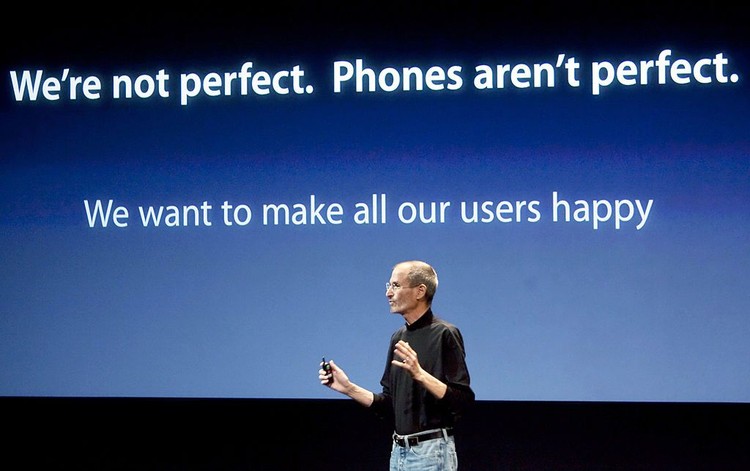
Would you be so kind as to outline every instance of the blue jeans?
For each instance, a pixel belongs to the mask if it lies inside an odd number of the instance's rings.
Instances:
[[[390,471],[456,471],[458,468],[458,463],[454,439],[452,436],[445,438],[438,438],[422,442],[414,446],[400,446],[394,442],[392,448],[390,459]]]

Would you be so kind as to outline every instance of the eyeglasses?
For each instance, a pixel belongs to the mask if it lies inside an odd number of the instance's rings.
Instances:
[[[412,288],[407,286],[402,286],[398,283],[392,283],[388,282],[386,284],[385,283],[386,291],[393,290],[394,292],[399,290],[402,288]]]

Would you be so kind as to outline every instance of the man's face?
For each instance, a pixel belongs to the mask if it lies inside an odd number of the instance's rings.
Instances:
[[[418,307],[417,297],[420,290],[416,287],[410,287],[407,277],[408,267],[396,267],[393,271],[389,281],[391,286],[386,291],[391,313],[396,313],[405,314]]]

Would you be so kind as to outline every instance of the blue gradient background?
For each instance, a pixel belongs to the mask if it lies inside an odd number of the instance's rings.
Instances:
[[[750,153],[746,45],[735,37],[697,28],[667,44],[658,36],[630,44],[614,31],[592,31],[586,41],[564,36],[523,44],[517,30],[489,41],[464,39],[459,49],[444,48],[439,30],[419,29],[432,40],[411,43],[327,40],[297,50],[284,41],[267,50],[251,42],[228,52],[224,43],[201,40],[202,50],[168,54],[160,49],[145,52],[123,39],[113,55],[75,44],[53,56],[51,44],[15,54],[3,69],[2,156],[0,167],[0,396],[88,396],[330,398],[335,395],[317,382],[320,356],[335,359],[358,384],[377,390],[390,335],[403,321],[388,312],[383,286],[394,262],[422,258],[435,266],[441,279],[433,310],[463,330],[473,386],[480,400],[672,401],[750,401],[750,281]],[[582,89],[471,91],[468,79],[463,91],[359,95],[331,93],[329,65],[340,58],[373,57],[373,65],[462,64],[467,79],[474,64],[545,61],[570,48],[584,64],[597,59],[650,59],[669,46],[677,57],[698,58],[724,52],[741,81],[723,85],[612,87],[596,98]],[[72,103],[14,103],[7,70],[75,65],[81,70],[100,67],[105,78],[118,66],[143,70],[170,69],[173,82],[196,61],[223,72],[252,59],[262,68],[263,59],[287,66],[301,64],[317,87],[314,96],[201,99],[181,108],[175,96],[167,101]],[[632,220],[616,231],[610,221],[595,231],[590,223],[552,222],[552,192],[567,200],[654,199],[649,219],[639,232]],[[307,203],[312,193],[318,201],[344,206],[343,224],[262,226],[262,203]],[[460,221],[459,202],[539,200],[540,222],[466,223]],[[152,205],[199,205],[212,204],[211,227],[141,227],[137,207]],[[445,223],[399,223],[396,208],[402,202],[452,202]],[[129,227],[89,227],[83,202],[101,199],[129,208]],[[355,205],[383,192],[388,197],[387,224],[353,224]],[[223,226],[219,205],[225,201],[252,206],[255,216],[248,226]],[[283,34],[268,27],[267,42]],[[612,42],[596,42],[594,32]]]

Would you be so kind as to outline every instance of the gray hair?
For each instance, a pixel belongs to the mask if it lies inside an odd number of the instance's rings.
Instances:
[[[407,278],[410,286],[417,286],[423,283],[426,287],[426,299],[428,303],[432,302],[438,286],[438,277],[436,272],[433,267],[425,262],[416,260],[400,262],[396,266],[408,266]]]

